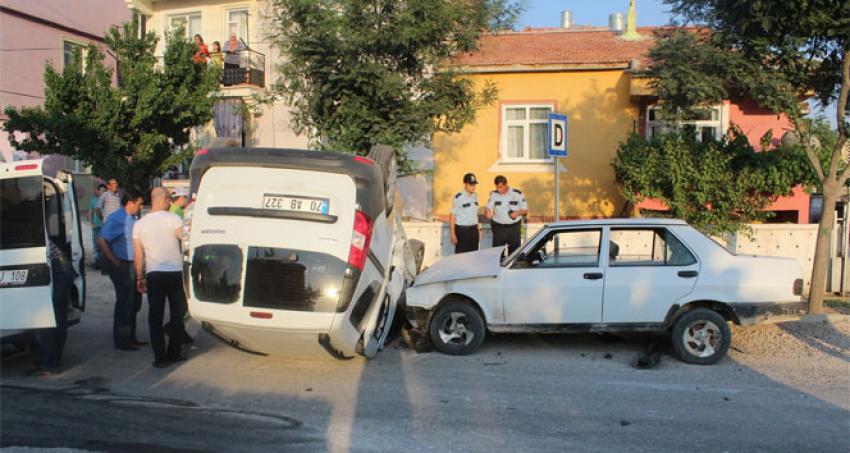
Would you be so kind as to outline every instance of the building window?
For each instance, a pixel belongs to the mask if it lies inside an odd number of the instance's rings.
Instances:
[[[77,49],[81,50],[80,51],[80,55],[83,60],[81,66],[84,71],[85,69],[85,60],[87,52],[87,47],[83,44],[76,42],[64,40],[63,43],[63,68],[67,67],[73,64],[74,54]]]
[[[548,139],[548,114],[553,111],[553,105],[503,105],[501,112],[501,122],[502,126],[501,137],[501,161],[506,162],[532,162],[549,161],[546,150]]]
[[[198,13],[193,13],[169,16],[169,29],[174,30],[182,26],[184,30],[184,37],[191,39],[196,34],[201,34],[201,13],[197,12]]]
[[[249,41],[248,16],[248,9],[233,9],[227,11],[227,35],[224,40],[229,39],[230,35],[234,35],[247,43]]]
[[[723,110],[721,106],[702,108],[686,113],[679,124],[683,134],[691,135],[701,142],[711,139],[720,140],[723,136],[725,132],[722,119]],[[665,112],[658,106],[649,106],[647,109],[647,122],[646,135],[648,139],[654,135],[666,133],[674,129],[672,119],[665,118]]]

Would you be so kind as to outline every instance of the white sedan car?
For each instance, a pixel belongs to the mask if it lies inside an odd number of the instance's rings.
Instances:
[[[727,323],[748,324],[771,314],[796,314],[806,307],[801,298],[803,283],[800,264],[789,258],[736,255],[681,220],[647,219],[612,219],[561,222],[547,225],[511,255],[503,258],[503,248],[493,248],[444,258],[418,276],[413,286],[406,291],[407,315],[414,327],[430,338],[436,349],[447,354],[464,355],[479,349],[487,333],[518,332],[541,333],[582,332],[670,332],[676,354],[687,363],[710,364],[723,358],[731,344],[731,331]]]

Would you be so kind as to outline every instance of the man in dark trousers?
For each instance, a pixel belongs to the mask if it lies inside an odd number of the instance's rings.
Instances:
[[[467,173],[463,178],[464,190],[456,194],[452,201],[452,208],[450,216],[450,228],[451,240],[455,247],[455,254],[478,250],[482,232],[478,219],[479,204],[476,191],[478,181],[473,173]]]
[[[35,369],[29,370],[26,374],[30,376],[50,376],[61,372],[60,366],[61,358],[66,340],[68,325],[68,313],[71,296],[71,290],[73,271],[68,257],[52,240],[48,239],[47,255],[50,262],[52,294],[52,303],[56,326],[52,328],[39,329],[36,333],[36,341],[38,353],[37,365]]]
[[[151,191],[151,212],[135,224],[133,232],[134,260],[137,279],[137,288],[139,292],[148,294],[149,312],[148,319],[155,367],[162,368],[186,359],[180,354],[181,346],[185,341],[184,318],[187,312],[187,304],[182,284],[182,254],[180,246],[183,237],[181,217],[169,211],[169,194],[165,188],[159,187]],[[168,343],[166,348],[164,336],[164,312],[167,298],[169,308]]]
[[[516,250],[521,244],[521,225],[522,217],[528,214],[527,202],[522,192],[508,186],[507,178],[499,174],[494,181],[496,189],[490,193],[485,213],[486,217],[491,220],[491,226],[493,237],[492,247],[497,247],[508,244],[508,254]]]
[[[142,194],[135,190],[128,190],[125,194],[122,201],[123,207],[108,217],[102,227],[97,242],[109,269],[109,275],[114,287],[116,295],[113,335],[115,348],[120,350],[133,351],[146,344],[136,338],[136,313],[141,309],[141,294],[136,291],[136,277],[133,260],[134,254],[132,239],[132,230],[143,202]]]

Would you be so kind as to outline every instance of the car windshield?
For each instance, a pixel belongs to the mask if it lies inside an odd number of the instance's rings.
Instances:
[[[501,263],[500,263],[502,267],[513,261],[518,255],[522,249],[526,248],[527,245],[537,242],[538,237],[546,231],[546,229],[542,228],[533,236],[524,243],[523,246],[519,247],[512,253],[506,256],[503,256]],[[507,249],[506,247],[504,253],[506,253]]]

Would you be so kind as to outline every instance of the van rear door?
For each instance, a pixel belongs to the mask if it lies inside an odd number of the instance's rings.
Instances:
[[[63,208],[65,220],[65,236],[70,246],[72,266],[74,277],[73,281],[76,292],[72,298],[72,303],[80,310],[85,310],[86,290],[85,267],[85,257],[80,219],[76,184],[72,174],[63,170],[58,173],[57,177],[65,186],[66,191],[63,195]]]
[[[51,274],[47,258],[42,167],[40,161],[19,161],[0,164],[0,330],[11,330],[56,327],[51,295]]]

